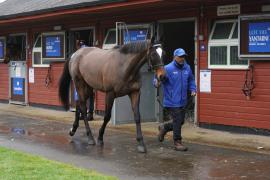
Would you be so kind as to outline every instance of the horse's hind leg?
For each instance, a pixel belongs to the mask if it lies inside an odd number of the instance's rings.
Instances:
[[[88,117],[87,117],[89,121],[92,121],[93,120],[94,108],[94,92],[92,87],[89,87],[89,102],[88,113]]]
[[[110,92],[106,94],[106,100],[105,105],[106,103],[105,112],[104,121],[99,131],[98,141],[98,145],[102,145],[104,144],[103,140],[103,136],[105,131],[106,126],[109,121],[111,117],[111,112],[113,104],[115,97],[114,93],[112,92]]]
[[[87,114],[86,101],[81,101],[80,104],[81,109],[83,116],[84,121],[86,130],[86,133],[88,137],[88,144],[90,145],[94,145],[96,144],[91,131],[88,121],[87,116]]]
[[[70,130],[69,135],[72,136],[76,133],[76,131],[79,126],[80,112],[81,111],[79,105],[78,100],[76,103],[75,119],[75,120],[73,124],[73,126]]]
[[[95,141],[92,134],[87,118],[87,108],[86,103],[87,99],[89,96],[89,88],[87,84],[81,79],[77,79],[77,81],[75,81],[76,88],[79,96],[79,103],[81,112],[83,116],[84,121],[86,130],[86,133],[88,137],[88,144],[91,145],[95,145]]]
[[[134,114],[134,118],[136,125],[137,138],[136,138],[138,143],[137,150],[142,153],[146,153],[146,148],[144,144],[143,137],[141,129],[140,114],[139,108],[140,96],[140,91],[134,91],[129,95],[131,102],[132,107]]]

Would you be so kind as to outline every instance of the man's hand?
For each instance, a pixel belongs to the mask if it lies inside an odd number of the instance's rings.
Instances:
[[[196,96],[196,92],[191,92],[191,96],[194,96],[192,97]]]

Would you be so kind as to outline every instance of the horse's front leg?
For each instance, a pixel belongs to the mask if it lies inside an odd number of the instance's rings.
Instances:
[[[141,120],[139,108],[140,98],[140,91],[133,91],[129,96],[131,101],[131,105],[133,110],[134,115],[134,119],[136,124],[137,140],[139,144],[138,143],[137,150],[142,153],[146,153],[146,148],[144,142],[142,133],[141,128]]]
[[[106,93],[105,106],[106,104],[105,111],[104,121],[99,131],[98,141],[98,145],[102,145],[104,144],[103,140],[103,136],[105,131],[106,126],[109,121],[111,117],[111,112],[113,104],[115,97],[114,92],[108,92],[110,93]]]

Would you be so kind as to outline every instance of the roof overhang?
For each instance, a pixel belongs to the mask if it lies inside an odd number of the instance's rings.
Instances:
[[[11,23],[32,22],[36,20],[44,20],[52,18],[54,19],[58,17],[70,16],[71,15],[89,14],[94,13],[92,14],[103,12],[123,9],[124,8],[133,8],[158,3],[164,2],[161,0],[132,0],[128,1],[124,0],[117,0],[115,1],[105,1],[108,3],[101,3],[101,4],[97,2],[87,6],[84,3],[76,6],[70,7],[71,6],[52,9],[49,9],[37,11],[26,13],[19,14],[8,16],[0,17],[0,25],[10,24]]]
[[[112,16],[120,12],[128,13],[132,11],[135,12],[142,9],[150,10],[154,8],[159,8],[162,12],[162,9],[175,9],[181,11],[188,9],[188,7],[198,7],[201,5],[209,6],[213,6],[231,3],[254,2],[251,0],[227,0],[226,2],[218,0],[179,0],[175,1],[155,0],[105,0],[103,1],[97,1],[89,3],[83,3],[76,5],[70,6],[65,6],[57,8],[43,10],[20,14],[12,15],[10,16],[0,17],[0,26],[8,26],[11,24],[26,24],[40,22],[44,21],[57,20],[57,19],[62,20],[66,18],[71,18],[75,16],[82,16],[86,15],[89,17],[102,16]],[[260,1],[264,0],[257,0]]]

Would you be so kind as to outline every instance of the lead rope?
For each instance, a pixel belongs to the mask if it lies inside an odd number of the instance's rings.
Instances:
[[[243,86],[242,90],[248,101],[249,100],[250,100],[252,94],[252,90],[255,88],[254,77],[254,67],[253,65],[249,65],[249,67],[247,71],[246,72],[245,78],[245,82]],[[248,80],[249,76],[249,71],[250,73],[250,80]]]
[[[164,108],[159,98],[160,97],[159,94],[159,87],[155,88],[157,89],[157,92],[156,99],[162,109]]]

